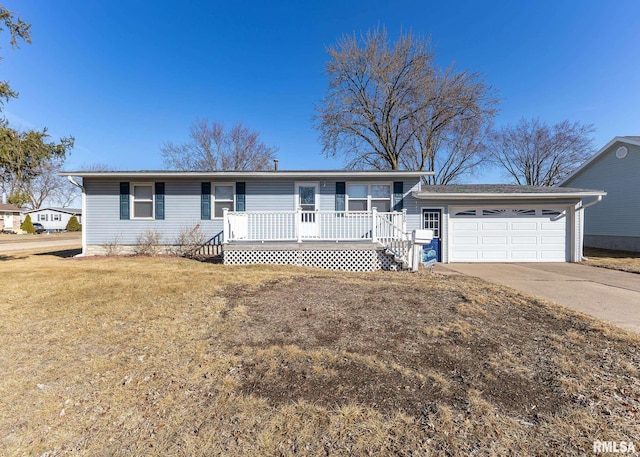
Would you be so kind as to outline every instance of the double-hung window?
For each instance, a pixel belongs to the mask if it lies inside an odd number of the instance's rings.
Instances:
[[[371,211],[373,207],[379,212],[391,212],[391,184],[361,184],[347,184],[348,211]]]
[[[223,218],[223,209],[226,208],[230,211],[234,211],[234,185],[229,183],[222,184],[215,184],[213,189],[214,199],[214,218]]]
[[[146,183],[142,184],[132,184],[131,188],[132,200],[132,213],[133,219],[153,219],[154,215],[154,194],[153,183]]]
[[[61,221],[61,215],[59,214],[52,214],[52,221]]]

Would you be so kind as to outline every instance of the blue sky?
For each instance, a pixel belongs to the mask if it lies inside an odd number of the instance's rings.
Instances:
[[[522,117],[537,117],[551,124],[565,119],[595,124],[595,145],[598,149],[616,135],[640,135],[640,1],[592,1],[329,1],[319,2],[197,1],[189,2],[8,0],[1,2],[31,24],[33,44],[11,51],[5,30],[1,35],[0,79],[8,80],[21,96],[4,106],[4,115],[16,126],[27,128],[47,127],[53,136],[75,135],[76,145],[67,163],[68,170],[103,162],[116,169],[162,169],[159,147],[166,140],[185,142],[189,125],[198,117],[230,124],[240,121],[259,131],[266,143],[277,146],[281,169],[341,169],[341,161],[324,159],[312,121],[315,106],[326,92],[327,80],[323,72],[327,57],[325,49],[341,35],[385,25],[393,38],[402,28],[432,38],[441,67],[455,61],[456,67],[481,73],[502,99],[496,125],[515,122]],[[498,181],[497,175],[487,172],[468,181]]]

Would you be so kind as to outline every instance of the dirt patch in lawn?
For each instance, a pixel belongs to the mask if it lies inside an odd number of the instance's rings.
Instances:
[[[573,315],[566,314],[506,289],[462,277],[399,274],[392,276],[379,273],[355,278],[308,277],[269,283],[248,293],[237,289],[226,292],[232,306],[243,307],[247,317],[235,340],[243,349],[237,353],[243,358],[241,392],[265,398],[274,406],[301,400],[329,408],[355,404],[365,405],[389,416],[400,411],[419,420],[444,407],[465,416],[479,397],[508,417],[528,423],[539,423],[542,419],[564,414],[576,406],[575,392],[568,388],[567,356],[557,357],[575,348],[575,343],[565,335],[577,333],[586,340],[600,337],[600,330]],[[614,345],[616,350],[639,361],[637,352],[622,342]],[[613,376],[629,375],[623,370],[614,370]],[[581,378],[590,368],[583,366],[578,371]]]
[[[584,254],[587,259],[583,262],[587,265],[640,274],[640,253],[621,251],[609,250],[594,248],[584,248]]]

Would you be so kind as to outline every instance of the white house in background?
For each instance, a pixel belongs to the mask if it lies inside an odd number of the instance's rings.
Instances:
[[[0,203],[0,231],[11,232],[17,233],[20,229],[21,220],[21,209],[13,205],[5,203]]]
[[[614,138],[563,181],[559,186],[597,188],[605,191],[607,196],[602,203],[586,209],[586,216],[584,224],[584,246],[640,252],[640,136],[619,136]]]
[[[48,207],[37,209],[24,211],[23,216],[23,221],[26,215],[30,215],[32,222],[37,222],[42,224],[46,231],[60,231],[65,230],[70,217],[75,216],[80,224],[82,221],[82,210],[73,208],[64,208]]]
[[[176,244],[181,232],[197,227],[222,251],[224,263],[281,263],[350,270],[367,270],[406,267],[414,261],[406,256],[413,251],[412,231],[432,229],[434,238],[423,252],[423,259],[444,262],[574,262],[582,260],[582,224],[584,207],[600,200],[606,193],[596,190],[500,185],[469,185],[423,186],[420,178],[432,172],[388,171],[284,171],[223,172],[142,171],[120,172],[66,172],[62,174],[82,178],[84,222],[83,227],[83,255],[104,254],[106,246],[116,241],[124,250],[132,251],[141,236],[152,230],[162,235],[161,243],[169,248]]]

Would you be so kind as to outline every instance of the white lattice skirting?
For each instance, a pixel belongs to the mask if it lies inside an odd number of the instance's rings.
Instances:
[[[230,265],[249,264],[272,264],[306,266],[316,267],[333,270],[358,271],[393,270],[400,270],[399,265],[389,256],[379,250],[346,249],[342,250],[322,249],[298,250],[252,250],[240,249],[236,250],[225,247],[223,254],[224,264]]]

